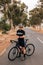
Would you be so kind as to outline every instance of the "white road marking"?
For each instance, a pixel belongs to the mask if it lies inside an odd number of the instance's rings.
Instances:
[[[43,42],[38,36],[37,38],[42,44]]]

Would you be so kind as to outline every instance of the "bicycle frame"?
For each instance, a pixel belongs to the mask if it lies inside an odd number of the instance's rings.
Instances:
[[[12,40],[9,41],[12,43],[16,43],[15,47],[17,47],[22,53],[22,49],[21,51],[22,47],[20,48],[19,44],[18,46],[18,41]],[[26,49],[26,44],[28,40],[29,39],[25,39],[25,47]]]

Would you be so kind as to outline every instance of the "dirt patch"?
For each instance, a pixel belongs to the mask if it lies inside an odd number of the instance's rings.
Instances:
[[[14,40],[18,37],[16,37],[16,32],[14,31],[10,31],[9,34],[0,34],[0,52],[1,54],[3,50],[8,48],[8,47],[11,43],[10,44],[10,40]]]
[[[39,30],[35,28],[31,27],[29,28],[35,31],[43,34],[43,30],[39,29],[41,30]]]

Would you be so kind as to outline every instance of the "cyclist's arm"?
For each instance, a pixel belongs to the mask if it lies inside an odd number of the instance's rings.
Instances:
[[[16,33],[16,38],[20,38],[19,37]]]
[[[16,35],[16,38],[18,38],[20,37]]]
[[[19,38],[18,31],[18,29],[16,33],[16,38]]]
[[[21,36],[19,37],[21,38],[25,38],[25,35]]]

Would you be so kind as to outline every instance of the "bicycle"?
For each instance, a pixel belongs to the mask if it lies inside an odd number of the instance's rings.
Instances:
[[[18,48],[21,49],[19,47],[15,45],[16,46],[12,47],[8,53],[8,58],[10,61],[14,61],[18,56],[19,53]],[[27,44],[26,45],[26,55],[29,56],[33,55],[33,54],[35,50],[35,46],[31,43]],[[13,43],[13,42],[17,44],[18,42],[19,41],[10,40],[11,43]],[[26,38],[25,43],[27,43],[28,39],[27,40]]]

